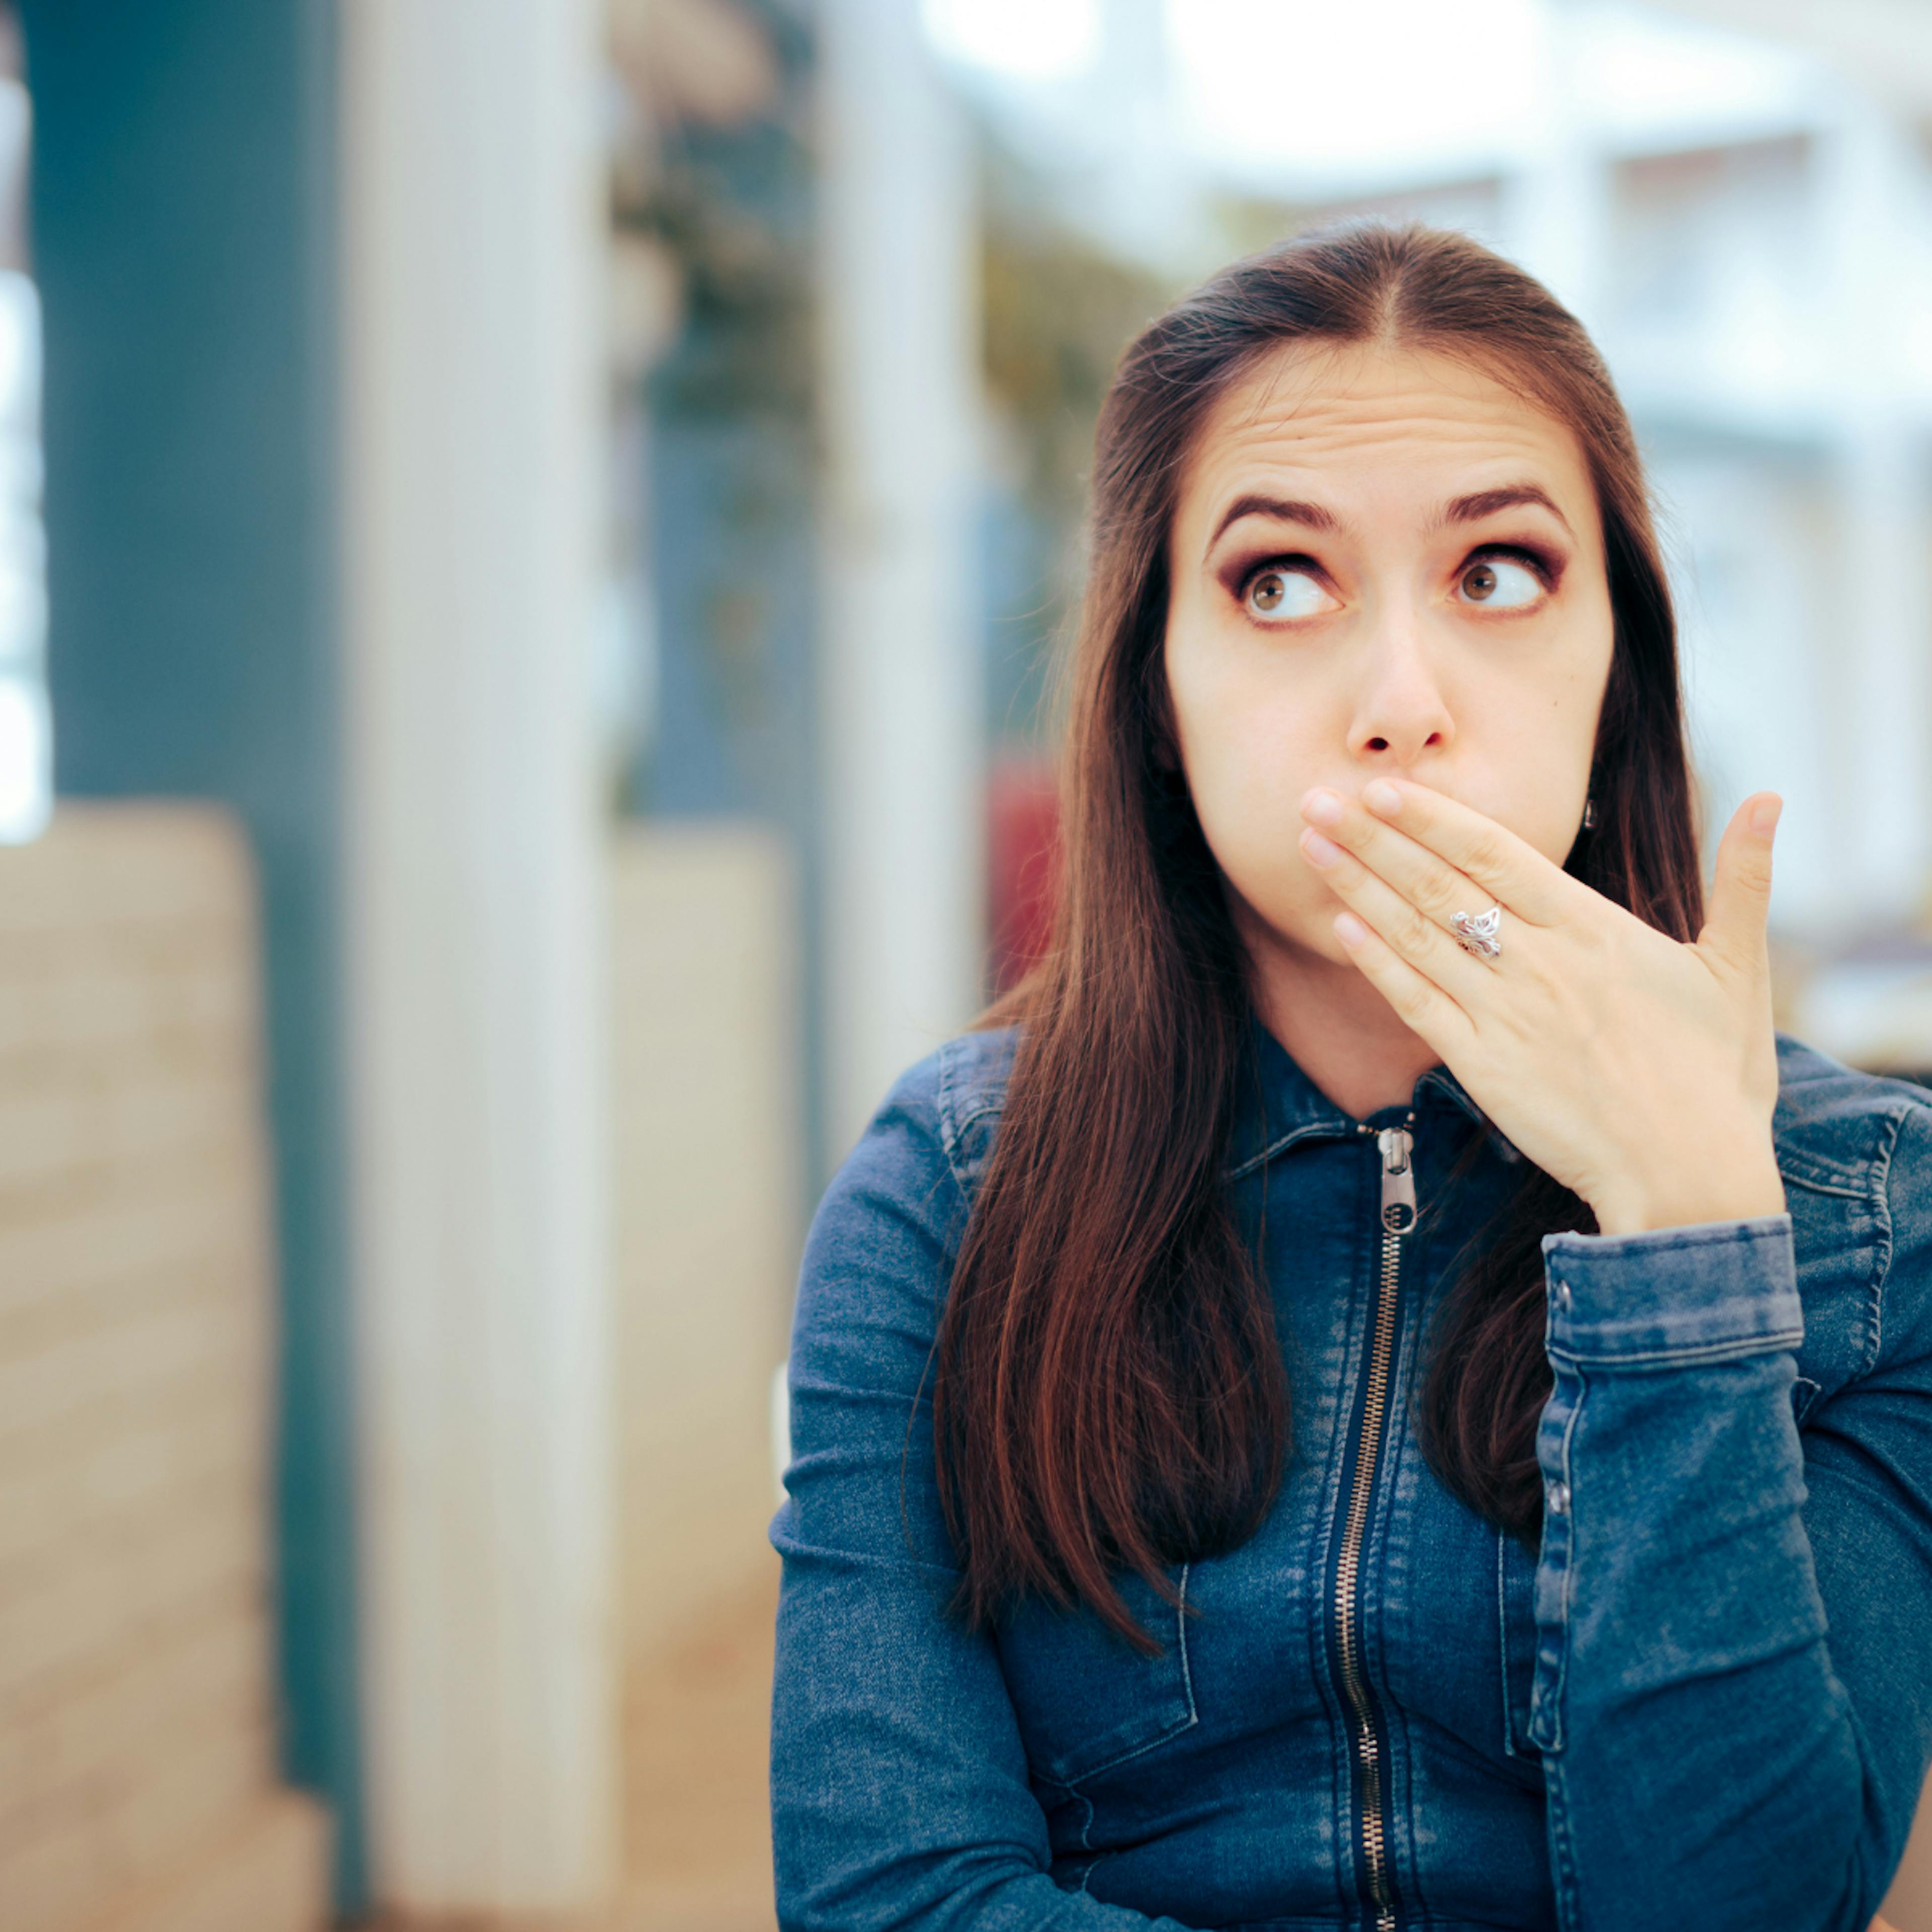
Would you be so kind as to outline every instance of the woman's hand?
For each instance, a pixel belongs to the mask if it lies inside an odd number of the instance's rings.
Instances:
[[[1760,793],[1741,806],[1720,843],[1708,920],[1694,945],[1672,940],[1584,885],[1493,820],[1418,783],[1375,778],[1358,802],[1318,788],[1302,801],[1304,853],[1349,908],[1334,923],[1354,962],[1519,1149],[1590,1204],[1605,1234],[1784,1211],[1770,1130],[1778,1084],[1766,930],[1778,797]],[[1490,961],[1464,951],[1451,933],[1452,914],[1480,912],[1501,905],[1500,956]]]

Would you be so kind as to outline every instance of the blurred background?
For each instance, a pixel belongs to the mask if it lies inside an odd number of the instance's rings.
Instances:
[[[772,1387],[810,1204],[893,1076],[969,1018],[1036,947],[1054,862],[1048,665],[1081,582],[1078,527],[1094,410],[1119,348],[1168,299],[1232,256],[1342,212],[1413,214],[1474,231],[1543,275],[1604,344],[1648,450],[1685,620],[1687,675],[1708,817],[1762,785],[1786,795],[1774,910],[1784,1022],[1858,1065],[1932,1076],[1932,15],[1915,0],[16,0],[0,32],[0,1932],[282,1932],[347,1920],[734,1932],[772,1924],[764,1760],[775,1576]],[[1915,1853],[1889,1911],[1904,1932],[1932,1932],[1932,1854]]]

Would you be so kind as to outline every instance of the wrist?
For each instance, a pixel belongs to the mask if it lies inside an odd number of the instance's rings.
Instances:
[[[1602,1201],[1592,1200],[1600,1234],[1607,1236],[1636,1234],[1677,1226],[1773,1216],[1788,1211],[1783,1184],[1774,1159],[1762,1163],[1718,1172],[1707,1168],[1606,1191]]]

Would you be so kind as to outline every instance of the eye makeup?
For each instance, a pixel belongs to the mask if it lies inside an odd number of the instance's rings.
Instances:
[[[1511,542],[1480,544],[1471,550],[1458,566],[1456,574],[1459,577],[1474,564],[1484,561],[1500,559],[1520,563],[1532,572],[1552,594],[1558,589],[1569,560],[1566,554],[1546,546]]]
[[[1305,554],[1292,553],[1264,556],[1253,561],[1240,562],[1225,573],[1222,580],[1236,602],[1244,602],[1258,578],[1270,572],[1304,574],[1326,586],[1330,582],[1327,572],[1316,560]]]

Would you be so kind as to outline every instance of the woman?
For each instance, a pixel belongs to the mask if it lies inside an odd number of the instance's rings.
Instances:
[[[1369,226],[1322,234],[1238,266],[1150,326],[1124,358],[1100,422],[1087,604],[1072,669],[1064,880],[1052,955],[985,1025],[905,1076],[830,1190],[808,1242],[796,1322],[772,1768],[780,1918],[797,1928],[1440,1928],[1863,1929],[1886,1893],[1932,1752],[1932,1106],[1773,1034],[1764,935],[1776,798],[1748,799],[1725,832],[1703,904],[1669,600],[1628,422],[1582,330],[1536,283],[1464,237]]]

